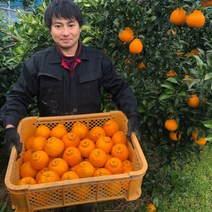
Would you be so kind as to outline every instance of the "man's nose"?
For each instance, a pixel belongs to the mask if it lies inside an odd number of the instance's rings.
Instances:
[[[68,26],[64,26],[63,34],[66,35],[67,35],[71,32],[70,31]]]

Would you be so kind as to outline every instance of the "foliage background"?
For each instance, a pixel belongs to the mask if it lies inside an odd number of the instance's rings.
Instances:
[[[159,1],[139,0],[135,1],[127,0],[76,0],[85,15],[86,24],[83,28],[82,35],[82,40],[85,44],[101,49],[110,56],[118,72],[126,78],[138,98],[141,127],[141,145],[145,153],[149,166],[145,187],[146,200],[151,201],[155,200],[154,195],[154,188],[163,178],[160,172],[163,168],[171,165],[177,161],[182,165],[187,164],[193,153],[200,157],[204,148],[195,144],[191,136],[192,129],[196,131],[200,137],[208,137],[207,146],[211,147],[211,143],[212,85],[212,36],[212,10],[201,6],[199,2],[194,0],[175,1],[171,0]],[[52,44],[51,39],[43,21],[43,15],[46,5],[45,1],[41,6],[37,8],[30,14],[19,14],[19,21],[10,26],[3,24],[0,30],[0,37],[1,41],[0,48],[0,77],[1,81],[0,88],[0,106],[5,102],[5,95],[19,75],[22,61],[28,58],[35,52]],[[170,13],[177,7],[182,7],[189,13],[198,8],[204,13],[206,20],[205,26],[199,29],[189,28],[186,24],[182,26],[175,26],[169,22]],[[144,47],[143,52],[137,56],[129,53],[128,44],[120,41],[117,34],[126,27],[133,29],[135,36],[142,40]],[[164,127],[164,123],[167,118],[175,118],[178,122],[182,137],[179,141],[172,141],[169,137],[168,132]],[[194,93],[199,94],[201,105],[195,109],[189,108],[186,103],[187,98]],[[111,101],[110,97],[106,93],[103,110],[111,110],[116,108]],[[174,70],[178,75],[173,78],[166,78],[166,72],[170,70]],[[37,114],[36,107],[31,105],[26,115]],[[191,83],[183,78],[186,73],[194,78]],[[137,68],[138,62],[144,62],[146,67],[142,69]],[[198,49],[201,54],[195,55],[189,52],[193,49]],[[2,145],[4,130],[0,127],[1,146]],[[165,173],[164,177],[170,173]],[[205,121],[208,121],[206,126]]]

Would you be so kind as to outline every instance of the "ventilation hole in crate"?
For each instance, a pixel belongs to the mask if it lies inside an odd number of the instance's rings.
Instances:
[[[30,207],[33,208],[38,208],[42,206],[58,205],[61,205],[62,203],[62,191],[61,189],[57,189],[57,190],[46,191],[40,192],[41,191],[37,192],[30,193],[27,195],[29,198]]]

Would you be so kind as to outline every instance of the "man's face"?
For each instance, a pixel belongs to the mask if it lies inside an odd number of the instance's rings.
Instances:
[[[74,20],[53,17],[52,19],[51,34],[54,41],[65,55],[66,56],[74,56],[75,52],[76,52],[80,35],[81,29],[78,22],[74,19]]]

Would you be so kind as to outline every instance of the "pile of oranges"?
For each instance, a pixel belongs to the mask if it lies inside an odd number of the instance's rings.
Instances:
[[[35,184],[59,181],[62,180],[70,180],[80,178],[126,173],[132,171],[133,171],[133,165],[129,158],[129,150],[127,143],[126,133],[120,130],[119,124],[114,120],[108,120],[101,126],[95,126],[90,129],[82,122],[76,121],[72,126],[70,131],[67,130],[65,125],[61,123],[58,124],[51,129],[45,125],[41,125],[36,128],[35,134],[24,141],[24,151],[21,153],[22,163],[20,167],[20,173],[21,179],[18,181],[17,185]]]

